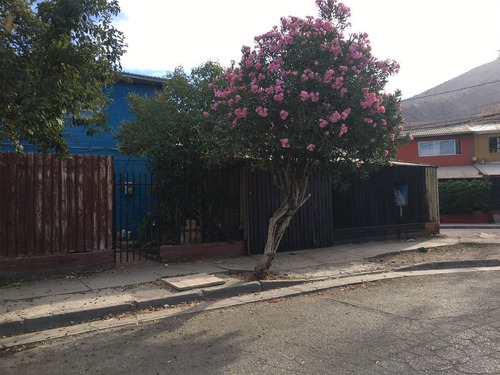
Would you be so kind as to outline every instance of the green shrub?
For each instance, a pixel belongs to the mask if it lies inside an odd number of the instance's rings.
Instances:
[[[490,199],[492,188],[492,182],[488,180],[473,179],[475,180],[457,180],[439,181],[439,193],[440,213],[445,214],[469,214],[475,211],[479,211],[488,212],[490,208]]]

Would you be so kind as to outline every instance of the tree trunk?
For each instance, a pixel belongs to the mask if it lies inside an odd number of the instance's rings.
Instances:
[[[309,198],[311,194],[306,194],[307,189],[309,172],[300,177],[302,178],[296,180],[287,175],[283,175],[278,186],[283,193],[283,197],[281,205],[269,220],[268,235],[263,255],[258,262],[254,270],[254,277],[257,279],[262,279],[266,277],[270,268],[278,247],[285,231],[287,229],[292,218],[298,210]]]

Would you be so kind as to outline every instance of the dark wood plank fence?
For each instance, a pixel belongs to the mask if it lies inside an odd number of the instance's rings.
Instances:
[[[352,176],[344,176],[349,183],[349,188],[345,191],[339,191],[332,185],[329,177],[319,169],[315,170],[309,180],[310,199],[295,215],[283,237],[278,251],[284,251],[333,246],[340,243],[379,240],[402,237],[425,231],[426,222],[438,221],[437,180],[436,167],[396,164],[391,167],[387,166],[370,174],[368,178],[361,180]],[[254,170],[250,172],[249,185],[249,222],[250,248],[252,253],[262,253],[267,237],[268,220],[280,204],[280,193],[274,185],[270,173]],[[404,186],[406,190],[406,203],[401,209],[395,202],[395,194],[396,186]]]
[[[78,253],[104,249],[113,249],[113,159],[109,156],[87,155],[73,155],[71,159],[64,160],[52,154],[48,155],[29,153],[23,156],[10,152],[0,153],[0,258],[11,258],[42,255]]]
[[[333,203],[330,180],[322,171],[315,170],[310,178],[309,189],[311,197],[292,219],[288,228],[281,241],[279,250],[293,250],[333,245],[333,228],[334,228],[332,211]],[[281,194],[275,185],[271,174],[254,168],[249,175],[249,225],[250,247],[252,253],[262,253],[267,239],[267,234],[269,219],[279,206],[281,199]]]

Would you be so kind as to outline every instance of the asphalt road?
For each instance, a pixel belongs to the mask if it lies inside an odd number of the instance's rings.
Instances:
[[[167,319],[159,322],[133,326],[54,341],[32,348],[13,353],[4,353],[0,358],[0,373],[5,374],[261,374],[500,374],[500,272],[490,271],[407,278],[383,281],[350,288],[330,290],[324,293],[289,298]]]

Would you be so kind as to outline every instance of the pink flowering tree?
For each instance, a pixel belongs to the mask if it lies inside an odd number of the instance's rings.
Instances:
[[[383,92],[388,77],[396,73],[399,67],[393,60],[378,60],[372,55],[368,35],[364,33],[345,34],[350,14],[349,8],[335,0],[316,0],[320,13],[320,18],[308,17],[304,19],[295,17],[281,18],[281,24],[267,33],[255,38],[255,48],[243,47],[241,61],[227,70],[213,86],[216,102],[209,111],[204,112],[207,123],[213,127],[213,135],[224,145],[223,150],[232,156],[253,159],[272,172],[277,186],[283,195],[281,205],[269,220],[268,237],[263,256],[255,267],[255,277],[263,278],[270,267],[281,239],[293,216],[308,199],[308,177],[317,165],[340,177],[346,172],[364,174],[373,167],[390,163],[390,158],[395,156],[396,148],[402,129],[401,124],[403,120],[400,107],[400,93],[388,94]]]

